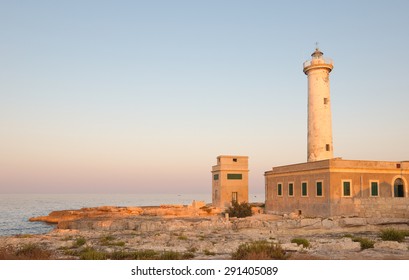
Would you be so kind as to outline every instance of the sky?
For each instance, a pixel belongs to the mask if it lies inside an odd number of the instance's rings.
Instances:
[[[250,193],[264,192],[264,173],[274,166],[304,162],[307,158],[307,79],[302,70],[303,61],[309,60],[317,41],[324,55],[333,59],[335,67],[330,76],[334,156],[348,159],[383,160],[397,161],[409,160],[409,74],[409,1],[386,1],[178,1],[6,1],[0,0],[0,193],[206,193],[211,191],[211,168],[218,155],[249,155]]]

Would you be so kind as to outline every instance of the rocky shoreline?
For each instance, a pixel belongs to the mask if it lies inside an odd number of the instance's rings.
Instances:
[[[290,259],[409,259],[409,240],[407,236],[402,242],[381,240],[379,234],[382,229],[391,228],[409,231],[409,219],[369,219],[352,217],[322,218],[308,218],[292,215],[257,214],[246,218],[229,218],[222,215],[220,209],[204,206],[199,203],[194,203],[190,206],[130,207],[112,207],[108,206],[76,210],[56,211],[44,217],[36,217],[29,220],[56,223],[56,228],[47,234],[0,237],[1,246],[17,249],[28,244],[36,244],[42,248],[53,252],[52,259],[79,259],[86,248],[107,254],[149,250],[159,252],[175,252],[189,256],[188,259],[230,259],[233,252],[242,244],[253,241],[264,240],[281,244],[282,248],[290,254]],[[359,238],[369,239],[373,244],[373,248],[362,250]],[[310,242],[308,247],[290,242],[295,238],[301,238]]]

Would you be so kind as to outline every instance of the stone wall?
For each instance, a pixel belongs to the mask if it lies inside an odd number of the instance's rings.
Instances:
[[[371,217],[376,218],[409,218],[409,198],[365,198],[363,199],[355,199],[354,203],[356,210],[357,216],[369,218]]]

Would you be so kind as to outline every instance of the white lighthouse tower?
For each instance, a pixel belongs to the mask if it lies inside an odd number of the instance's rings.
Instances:
[[[312,59],[303,63],[303,71],[308,77],[308,158],[308,162],[334,158],[333,157],[332,122],[331,118],[329,73],[333,70],[333,63],[331,59],[325,58],[323,57],[323,53],[317,47],[315,51],[312,55]]]

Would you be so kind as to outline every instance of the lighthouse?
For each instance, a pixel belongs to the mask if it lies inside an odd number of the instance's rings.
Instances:
[[[308,78],[308,139],[307,158],[308,162],[323,160],[333,158],[332,122],[331,113],[330,90],[329,74],[333,68],[333,63],[331,59],[325,58],[323,57],[323,53],[318,48],[311,54],[312,59],[307,61],[303,64],[303,70]]]

